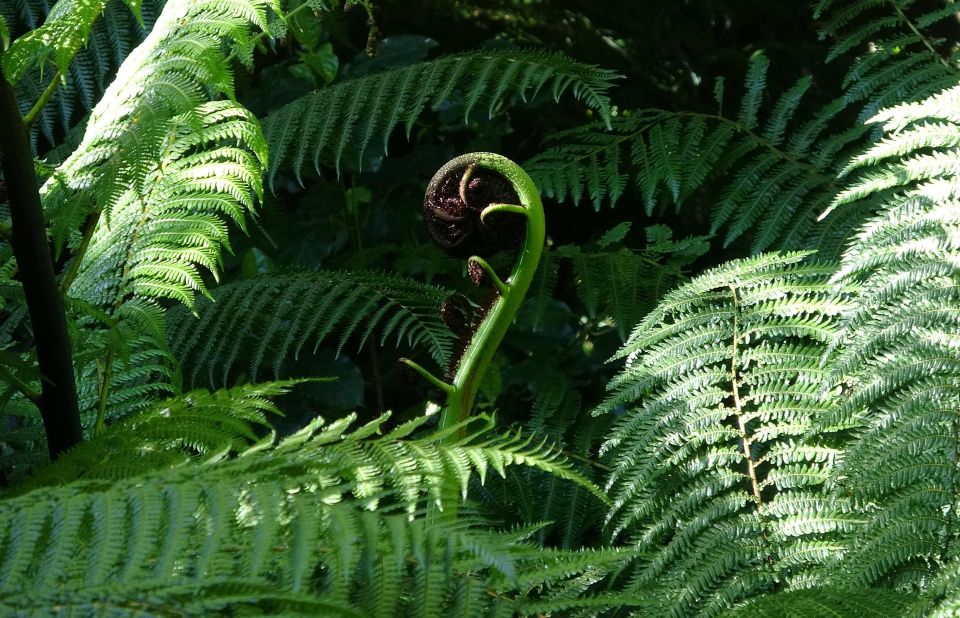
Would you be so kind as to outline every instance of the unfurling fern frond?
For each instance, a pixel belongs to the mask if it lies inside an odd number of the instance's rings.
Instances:
[[[468,517],[450,521],[366,510],[346,496],[370,486],[365,470],[377,477],[383,499],[405,487],[415,488],[423,474],[457,476],[461,469],[535,462],[543,450],[519,448],[487,433],[426,452],[411,442],[409,451],[398,451],[404,429],[374,440],[364,439],[381,427],[376,422],[347,435],[347,421],[324,428],[316,423],[271,448],[260,445],[236,458],[210,466],[195,463],[115,482],[100,480],[78,481],[0,500],[0,612],[45,611],[66,601],[82,613],[90,606],[150,607],[167,603],[170,607],[211,611],[238,603],[235,586],[244,582],[245,608],[273,607],[282,613],[325,606],[349,616],[352,607],[368,615],[485,615],[498,604],[508,611],[527,600],[550,598],[548,583],[562,589],[565,581],[591,569],[614,568],[631,554],[609,550],[592,553],[544,552],[523,543],[530,530],[496,534],[484,522]],[[372,468],[356,468],[356,457],[366,446]],[[422,492],[399,496],[402,502],[422,505]],[[390,474],[380,474],[379,466],[397,457]],[[187,599],[184,591],[202,592],[211,585],[201,598]]]
[[[388,138],[398,125],[403,124],[408,134],[417,118],[429,107],[436,107],[456,92],[462,93],[465,118],[482,107],[492,114],[495,108],[514,95],[526,100],[546,90],[556,99],[568,91],[594,109],[606,120],[610,118],[610,103],[606,93],[617,76],[612,72],[576,62],[559,53],[508,50],[464,53],[362,77],[330,86],[303,97],[271,113],[263,122],[271,154],[270,181],[271,188],[280,169],[291,169],[298,178],[309,161],[320,174],[320,165],[332,164],[339,171],[345,158],[359,162],[370,146],[386,149]]]
[[[342,349],[351,335],[358,335],[361,347],[367,340],[383,345],[388,341],[426,348],[437,362],[443,364],[449,359],[456,337],[444,324],[440,316],[440,306],[450,293],[440,288],[393,275],[359,271],[325,272],[267,276],[222,286],[213,293],[214,302],[202,301],[197,306],[198,321],[185,316],[171,321],[169,338],[173,352],[181,361],[191,382],[205,370],[211,383],[226,383],[231,370],[240,362],[248,361],[250,374],[254,379],[263,365],[270,363],[276,376],[285,360],[297,357],[311,342],[314,350],[326,338],[339,333],[338,349]]]
[[[927,582],[931,566],[949,558],[948,547],[959,531],[957,509],[960,504],[960,471],[957,466],[960,441],[960,394],[960,201],[957,197],[960,160],[960,88],[954,88],[919,103],[901,105],[880,113],[875,120],[883,125],[887,136],[850,165],[857,174],[837,201],[839,213],[852,201],[872,203],[880,213],[865,223],[844,254],[837,281],[863,285],[846,317],[835,345],[840,352],[832,368],[838,379],[847,380],[849,395],[828,423],[836,429],[853,432],[855,439],[845,455],[837,490],[855,501],[866,520],[849,543],[852,549],[844,573],[856,585]]]
[[[618,413],[603,450],[610,453],[614,469],[609,482],[613,506],[608,516],[614,536],[623,536],[649,557],[637,563],[634,580],[639,587],[653,587],[667,602],[671,616],[714,616],[734,604],[778,587],[807,582],[816,568],[835,559],[841,551],[836,538],[852,524],[824,489],[839,450],[818,436],[802,440],[831,406],[824,394],[827,372],[820,367],[822,354],[835,333],[835,318],[847,305],[827,281],[834,265],[802,264],[808,254],[794,253],[731,262],[709,271],[665,296],[656,309],[639,324],[616,357],[628,357],[625,369],[610,383],[610,394],[600,410]]]

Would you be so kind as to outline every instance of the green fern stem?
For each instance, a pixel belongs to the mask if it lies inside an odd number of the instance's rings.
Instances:
[[[545,239],[545,222],[542,204],[536,185],[523,169],[512,161],[500,155],[480,152],[462,155],[450,161],[439,170],[436,178],[460,168],[467,168],[467,178],[477,167],[501,174],[511,185],[521,204],[490,203],[481,213],[481,222],[492,213],[511,213],[526,217],[525,237],[510,275],[502,281],[485,260],[475,255],[469,258],[469,262],[483,270],[498,294],[466,346],[451,382],[442,381],[414,362],[403,358],[404,362],[446,393],[447,399],[440,423],[441,431],[457,429],[447,438],[452,441],[462,438],[482,379],[522,303],[535,275],[542,252]]]

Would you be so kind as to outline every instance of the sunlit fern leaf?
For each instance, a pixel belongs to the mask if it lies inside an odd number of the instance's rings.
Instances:
[[[206,104],[231,108],[228,102],[208,102],[213,97],[233,94],[232,73],[221,48],[225,39],[238,44],[251,45],[247,31],[251,24],[262,28],[267,25],[267,10],[275,4],[267,0],[172,0],[166,4],[151,33],[126,59],[103,97],[91,113],[84,137],[76,151],[62,163],[41,190],[45,208],[55,222],[54,238],[60,248],[94,208],[110,210],[128,193],[141,187],[130,182],[140,180],[162,160],[197,164],[202,170],[203,142],[192,144],[189,150],[156,151],[152,146],[177,137],[181,146],[187,144],[190,136],[171,133],[173,118],[196,112],[207,112]],[[257,152],[262,152],[247,130],[237,134],[216,136],[229,149],[229,140],[235,140]],[[75,204],[77,191],[87,201],[82,207],[69,209],[67,218],[59,210]],[[216,122],[201,123],[211,131]],[[208,226],[204,222],[196,224],[200,230]]]
[[[626,538],[648,557],[637,564],[633,582],[640,588],[654,586],[669,603],[670,616],[714,616],[734,604],[795,580],[840,557],[839,535],[853,524],[825,489],[838,449],[816,435],[801,441],[832,405],[823,394],[828,385],[820,357],[835,334],[837,316],[848,304],[829,284],[833,264],[804,264],[808,253],[770,254],[723,264],[669,293],[637,327],[615,358],[627,357],[626,367],[610,384],[608,397],[599,410],[618,414],[602,451],[610,454],[613,470],[608,485],[614,504],[608,515],[612,535]]]
[[[109,0],[59,0],[47,15],[42,25],[17,38],[3,56],[3,69],[7,80],[14,84],[35,64],[43,65],[49,60],[60,74],[66,74],[75,54],[86,43],[94,23],[104,11]],[[134,12],[139,13],[139,0],[125,0],[125,4]]]
[[[337,334],[339,338],[338,349],[342,349],[354,334],[362,347],[364,343],[384,345],[388,342],[426,349],[440,365],[445,364],[457,339],[441,321],[439,308],[450,292],[411,279],[380,273],[356,271],[321,272],[266,276],[222,286],[213,292],[215,302],[201,301],[197,306],[198,321],[185,314],[170,321],[169,339],[172,350],[182,362],[189,381],[194,382],[203,371],[211,383],[226,384],[232,368],[248,360],[250,374],[255,379],[263,365],[272,365],[274,374],[279,375],[284,362],[320,345],[323,340]]]
[[[722,618],[819,618],[827,615],[836,618],[900,618],[911,615],[911,610],[915,600],[914,595],[898,591],[880,588],[866,589],[849,589],[821,587],[770,594],[755,600],[735,609],[722,614]]]
[[[110,425],[102,432],[81,443],[31,476],[27,482],[16,487],[16,492],[20,493],[41,487],[59,485],[79,479],[119,480],[178,466],[197,460],[211,462],[245,450],[259,441],[263,432],[270,427],[267,415],[280,415],[280,411],[271,403],[271,399],[289,392],[298,382],[286,381],[243,386],[212,392],[198,389],[166,400],[154,400],[146,409]]]
[[[488,429],[459,442],[439,444],[436,436],[410,441],[403,436],[422,424],[422,420],[375,439],[369,436],[382,428],[378,421],[350,433],[347,420],[324,428],[318,421],[273,447],[258,445],[237,458],[206,465],[194,463],[118,481],[94,480],[78,481],[0,499],[0,608],[45,608],[67,599],[81,607],[98,601],[126,605],[142,602],[148,588],[152,599],[215,611],[234,582],[243,581],[253,584],[245,592],[250,606],[309,607],[302,595],[310,595],[314,602],[356,608],[368,615],[442,615],[453,606],[458,616],[487,615],[500,604],[510,615],[526,602],[549,599],[551,586],[561,589],[585,572],[614,569],[632,554],[615,550],[592,552],[547,552],[524,541],[535,529],[499,533],[467,512],[457,520],[423,519],[421,505],[440,497],[421,489],[423,476],[458,480],[458,468],[498,468],[515,464],[552,466],[542,449],[521,447],[511,436],[498,436]],[[413,507],[412,515],[370,511],[347,496],[358,494],[369,507],[371,483],[378,483],[380,504],[399,503]],[[188,604],[182,593],[191,588],[199,595]],[[225,587],[200,595],[202,584]]]
[[[300,98],[271,113],[263,122],[271,156],[269,179],[271,188],[280,170],[291,169],[298,179],[309,161],[320,174],[320,165],[333,165],[339,174],[345,156],[358,165],[370,145],[385,149],[393,129],[402,124],[409,135],[415,121],[428,107],[436,108],[456,91],[462,94],[465,120],[476,110],[484,109],[489,114],[512,95],[528,101],[542,91],[557,99],[568,91],[608,120],[610,116],[610,103],[606,93],[617,76],[612,72],[576,62],[559,53],[517,50],[491,50],[454,55],[336,83]]]
[[[114,305],[132,298],[172,298],[192,307],[195,293],[208,294],[200,269],[217,273],[221,266],[221,253],[228,245],[227,221],[243,227],[247,213],[252,211],[262,192],[260,170],[266,156],[265,145],[256,120],[246,110],[225,100],[202,104],[188,112],[159,122],[152,132],[145,127],[130,134],[131,148],[120,153],[131,158],[106,163],[115,202],[103,204],[104,214],[91,242],[70,293],[99,305]],[[108,189],[101,194],[107,200]]]
[[[945,540],[958,534],[956,510],[960,503],[958,458],[960,362],[960,225],[957,164],[960,159],[960,145],[948,133],[960,130],[960,90],[956,87],[918,103],[900,105],[880,113],[874,120],[883,126],[885,137],[850,164],[851,181],[836,201],[837,210],[829,217],[865,202],[880,212],[861,227],[844,254],[837,282],[862,286],[844,320],[834,346],[840,352],[831,366],[836,378],[847,382],[842,406],[824,421],[825,427],[853,433],[855,439],[846,452],[837,486],[839,494],[853,499],[865,521],[850,539],[851,552],[842,575],[858,586],[881,584],[922,584],[928,580],[931,566],[950,557]]]

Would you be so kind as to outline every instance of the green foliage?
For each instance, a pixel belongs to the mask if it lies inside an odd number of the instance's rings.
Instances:
[[[614,467],[608,484],[614,504],[608,516],[613,537],[625,536],[646,555],[635,567],[634,585],[655,588],[668,600],[670,616],[711,615],[742,599],[772,589],[780,583],[804,582],[812,569],[840,557],[839,536],[854,524],[824,489],[839,451],[828,439],[802,439],[831,404],[823,395],[825,380],[819,361],[836,330],[835,321],[846,304],[833,295],[828,281],[833,265],[800,264],[806,254],[796,253],[734,261],[707,272],[665,296],[657,308],[639,324],[617,356],[628,358],[626,367],[610,385],[610,394],[600,410],[619,413],[604,445]]]
[[[244,359],[248,359],[251,379],[255,380],[262,365],[271,364],[275,375],[279,375],[285,359],[296,358],[312,340],[314,352],[322,341],[336,332],[340,332],[338,352],[343,349],[351,335],[356,334],[361,348],[366,342],[382,346],[389,341],[415,348],[423,346],[441,366],[449,360],[456,338],[440,320],[440,305],[451,292],[405,278],[372,272],[331,271],[327,272],[264,276],[224,286],[217,290],[212,301],[198,305],[199,321],[183,316],[169,332],[170,347],[185,366],[192,382],[205,369],[210,383],[227,383],[231,370]]]
[[[32,131],[54,268],[65,301],[86,441],[50,464],[36,402],[41,382],[22,278],[13,254],[5,185],[0,185],[0,614],[510,616],[950,616],[960,610],[957,513],[960,508],[960,305],[959,102],[954,2],[821,0],[810,17],[743,39],[752,2],[716,4],[653,3],[461,2],[425,17],[389,3],[249,0],[21,0],[0,5],[0,40],[22,112],[39,108]],[[438,429],[428,387],[402,386],[392,347],[404,346],[442,366],[466,347],[497,297],[465,280],[463,263],[423,244],[421,180],[455,153],[472,149],[523,155],[542,193],[558,201],[593,202],[593,213],[548,203],[544,258],[504,344],[488,356],[481,397],[472,421]],[[735,93],[722,78],[702,80],[738,63],[745,69]],[[818,27],[831,47],[778,37]],[[366,404],[340,418],[343,398],[318,392],[340,388]],[[333,347],[338,360],[297,363],[312,348]],[[307,373],[306,380],[255,384],[267,370],[275,376]],[[490,269],[505,275],[517,255],[492,255]],[[442,317],[440,308],[453,293],[466,299]],[[183,392],[202,380],[225,388]],[[623,89],[610,90],[621,72],[632,76]]]
[[[195,613],[238,604],[241,585],[248,603],[287,612],[320,607],[357,609],[386,616],[400,610],[413,615],[477,615],[492,602],[513,605],[512,597],[486,594],[490,586],[527,595],[588,568],[584,555],[544,554],[523,544],[527,531],[499,535],[467,517],[453,523],[366,509],[346,497],[352,493],[368,505],[392,496],[415,514],[423,499],[440,500],[440,494],[423,487],[439,485],[440,477],[459,478],[470,468],[499,470],[515,462],[559,470],[549,452],[481,432],[449,446],[440,446],[435,435],[407,442],[403,438],[423,422],[404,425],[381,438],[368,438],[381,428],[381,420],[348,433],[349,419],[324,426],[320,420],[273,446],[261,442],[234,459],[217,463],[198,462],[114,482],[82,480],[3,500],[0,530],[0,603],[8,611],[47,611],[65,601],[83,614],[102,604],[145,610],[167,604]],[[599,566],[623,561],[616,551],[605,551],[588,557]],[[199,599],[186,596],[189,591],[204,593]]]
[[[278,171],[285,167],[291,169],[302,183],[301,172],[309,160],[320,175],[320,164],[333,164],[339,174],[345,156],[361,165],[366,151],[372,145],[386,151],[389,137],[397,125],[404,124],[408,138],[414,124],[427,107],[436,108],[456,92],[461,95],[465,122],[477,108],[486,107],[490,115],[512,95],[531,100],[545,89],[556,100],[568,90],[607,120],[610,114],[610,102],[606,93],[617,76],[613,72],[575,62],[561,54],[530,51],[485,51],[457,55],[360,77],[327,87],[299,99],[271,113],[263,123],[272,157],[269,178],[272,187]]]
[[[907,99],[916,101],[956,82],[957,68],[937,50],[934,38],[922,32],[956,15],[954,3],[945,1],[942,6],[911,18],[906,13],[915,2],[858,2],[836,9],[831,2],[820,2],[816,13],[824,19],[822,36],[839,38],[827,59],[832,60],[852,54],[869,41],[873,48],[855,61],[844,81],[841,94],[803,120],[804,97],[814,82],[805,76],[780,95],[762,124],[760,120],[769,62],[761,52],[751,56],[736,117],[724,113],[724,82],[718,80],[715,93],[720,109],[716,114],[646,109],[615,119],[612,128],[594,123],[561,132],[551,138],[551,147],[526,162],[530,172],[547,195],[577,203],[587,194],[597,210],[607,200],[612,206],[625,194],[630,180],[648,215],[669,202],[679,210],[704,187],[718,181],[719,202],[711,210],[711,234],[726,228],[725,247],[749,232],[753,254],[772,249],[819,248],[825,256],[836,254],[868,209],[849,210],[828,228],[814,225],[816,217],[836,198],[840,187],[835,180],[850,153],[863,144],[869,130],[863,124],[841,129],[840,119],[856,108],[862,121],[872,116],[881,108]]]
[[[960,332],[957,290],[958,227],[956,194],[958,150],[948,132],[958,130],[959,110],[956,87],[921,102],[893,107],[872,120],[882,124],[886,136],[848,166],[854,178],[837,200],[838,211],[857,206],[851,202],[870,202],[879,213],[864,225],[846,250],[836,280],[861,285],[855,304],[845,317],[835,345],[840,351],[832,372],[847,379],[849,392],[829,422],[857,435],[845,456],[838,489],[857,503],[866,520],[851,543],[850,565],[846,574],[858,586],[890,581],[920,584],[926,580],[926,563],[950,559],[945,540],[956,535],[957,482],[958,382],[960,362],[955,343]]]

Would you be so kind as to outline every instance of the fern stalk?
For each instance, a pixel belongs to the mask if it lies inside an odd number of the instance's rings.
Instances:
[[[483,209],[479,217],[482,223],[493,213],[510,213],[524,216],[526,221],[524,240],[513,268],[506,280],[501,280],[486,260],[476,255],[468,258],[472,268],[480,268],[499,293],[473,334],[462,355],[451,383],[447,383],[432,375],[421,366],[406,359],[404,362],[446,393],[447,404],[441,418],[440,429],[451,431],[450,440],[456,440],[463,437],[468,419],[483,377],[496,351],[520,307],[537,270],[545,239],[545,223],[542,204],[536,186],[524,170],[511,160],[496,154],[482,152],[466,154],[451,160],[437,172],[431,185],[459,169],[466,167],[461,185],[461,196],[464,197],[464,187],[478,168],[498,173],[508,181],[518,197],[520,204],[492,203]]]

